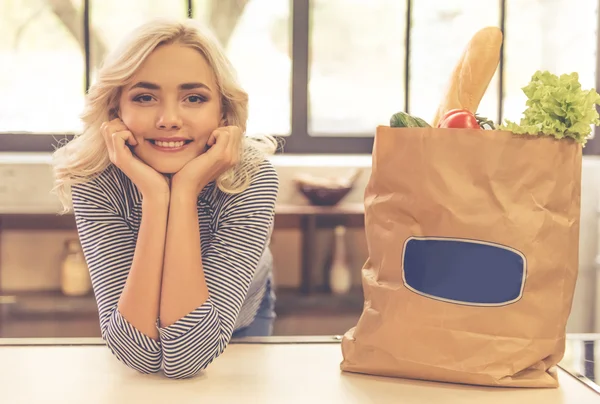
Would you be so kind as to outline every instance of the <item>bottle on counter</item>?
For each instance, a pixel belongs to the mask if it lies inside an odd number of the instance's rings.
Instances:
[[[346,233],[346,228],[343,226],[336,226],[334,233],[334,254],[330,271],[330,276],[329,283],[331,290],[334,294],[344,294],[350,291],[352,284],[352,278],[346,255],[346,243],[345,239]]]
[[[83,296],[88,294],[92,291],[92,286],[89,271],[79,241],[75,239],[70,239],[65,242],[65,253],[61,267],[61,290],[64,295],[69,296]]]

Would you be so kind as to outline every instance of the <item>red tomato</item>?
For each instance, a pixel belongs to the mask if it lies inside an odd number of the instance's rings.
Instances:
[[[481,128],[474,114],[467,110],[454,109],[449,111],[443,116],[438,125],[439,128],[466,128],[481,129]]]

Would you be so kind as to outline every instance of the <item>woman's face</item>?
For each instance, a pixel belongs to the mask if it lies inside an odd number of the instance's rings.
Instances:
[[[203,55],[196,50],[179,44],[171,44],[158,47],[148,57],[134,76],[131,84],[124,87],[120,98],[119,115],[139,143],[133,150],[140,159],[159,172],[166,174],[176,173],[187,163],[205,151],[207,141],[211,133],[223,123],[220,97],[214,73]]]

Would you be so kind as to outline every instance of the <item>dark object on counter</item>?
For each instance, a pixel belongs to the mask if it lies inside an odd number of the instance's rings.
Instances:
[[[356,169],[349,177],[329,178],[317,177],[307,174],[298,175],[294,180],[299,191],[309,200],[312,205],[321,206],[332,206],[336,205],[352,190],[353,186],[361,171]]]
[[[298,188],[303,195],[308,198],[311,204],[319,206],[333,206],[337,204],[348,194],[352,187],[334,188],[324,188],[308,184],[298,183]]]

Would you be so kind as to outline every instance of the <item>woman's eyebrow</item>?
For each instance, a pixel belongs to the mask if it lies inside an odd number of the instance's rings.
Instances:
[[[129,90],[134,90],[132,89],[140,88],[152,90],[160,90],[160,86],[156,84],[148,82],[141,81],[139,82],[138,82],[132,86],[131,86]]]
[[[190,90],[194,89],[203,88],[209,91],[211,91],[211,90],[208,86],[203,83],[199,82],[191,82],[189,83],[183,83],[178,87],[182,90]]]
[[[203,88],[209,91],[212,91],[208,86],[203,83],[199,82],[192,82],[188,83],[183,83],[179,85],[179,90],[190,90],[194,89]],[[141,81],[131,86],[129,90],[134,90],[132,89],[140,88],[152,90],[159,90],[162,88],[157,84],[149,82]]]

